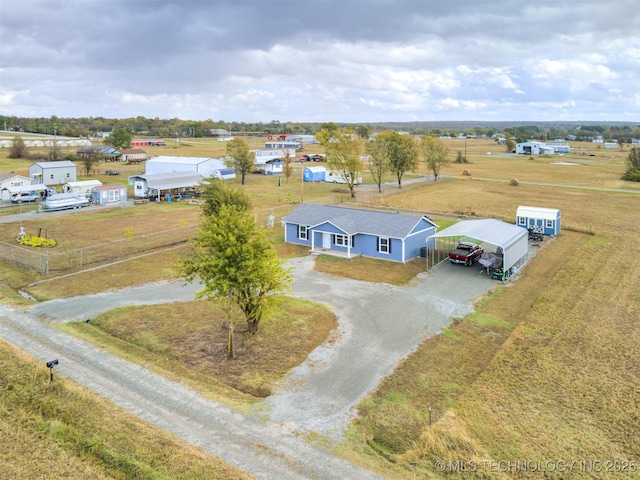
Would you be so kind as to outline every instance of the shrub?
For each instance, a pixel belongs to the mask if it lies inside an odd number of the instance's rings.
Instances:
[[[56,245],[56,241],[52,239],[47,239],[42,237],[36,236],[32,236],[27,234],[18,239],[18,243],[22,245],[36,247],[52,247]]]

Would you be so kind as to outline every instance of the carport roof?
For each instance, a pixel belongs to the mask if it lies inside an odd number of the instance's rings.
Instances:
[[[505,250],[523,237],[529,235],[526,229],[495,219],[480,219],[474,220],[461,221],[437,233],[429,238],[454,237],[459,237],[466,236],[501,247]]]

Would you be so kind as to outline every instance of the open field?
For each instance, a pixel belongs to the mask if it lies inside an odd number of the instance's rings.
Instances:
[[[494,217],[513,222],[518,204],[560,208],[564,232],[537,254],[516,282],[498,290],[480,302],[474,314],[457,321],[441,335],[428,341],[381,384],[379,390],[361,405],[360,415],[339,452],[346,457],[355,458],[398,478],[436,478],[435,460],[469,461],[496,460],[636,460],[640,460],[640,366],[636,360],[640,342],[640,241],[640,194],[617,192],[608,189],[640,192],[640,185],[620,182],[627,152],[612,151],[610,156],[564,156],[560,160],[580,165],[552,165],[558,158],[499,157],[485,153],[503,148],[478,142],[476,150],[468,140],[467,153],[471,164],[446,166],[441,173],[454,178],[403,187],[386,186],[384,195],[369,192],[363,196],[367,203],[401,209]],[[168,328],[161,318],[178,314],[161,306],[144,309],[153,335],[128,334],[126,316],[140,314],[134,307],[107,313],[91,335],[106,347],[157,366],[157,354],[170,352],[182,365],[170,375],[182,375],[189,384],[209,359],[189,357],[179,345],[186,346],[201,323],[203,312],[190,309],[180,313],[184,324],[194,325],[194,332]],[[0,295],[5,299],[26,303],[14,290],[23,289],[42,299],[133,284],[130,271],[143,271],[152,279],[168,278],[180,253],[178,249],[103,269],[104,279],[90,281],[91,272],[26,287],[41,277],[10,267],[0,272]],[[259,200],[261,208],[273,208],[276,216],[301,197],[301,184],[277,187],[273,177],[249,176],[246,188]],[[224,373],[217,373],[204,383],[227,382],[217,392],[240,404],[259,391],[267,392],[270,380],[280,375],[246,378],[236,371],[236,378],[223,380]],[[381,275],[379,263],[353,264],[329,259],[318,266],[338,274],[402,284],[413,274],[408,270]],[[304,199],[331,202],[341,195],[331,185],[304,185]],[[160,223],[176,221],[194,211],[178,204],[141,207],[140,212],[170,212]],[[133,229],[154,228],[141,216]],[[60,231],[66,220],[52,220],[51,231]],[[602,478],[602,472],[591,471],[574,476]],[[122,224],[109,234],[124,235],[129,225]],[[512,478],[507,472],[484,472],[486,476]],[[282,246],[282,255],[305,253]],[[521,478],[540,478],[537,474],[521,472]],[[121,215],[113,214],[108,221],[120,222]],[[453,146],[464,148],[462,140],[452,140]],[[470,169],[472,177],[462,177],[462,169]],[[305,353],[301,350],[293,364],[303,360]],[[521,182],[519,186],[508,185],[513,177]],[[86,225],[99,225],[90,215]],[[549,478],[567,478],[556,471]],[[428,407],[432,407],[432,423],[430,427]],[[68,326],[79,331],[85,325]]]

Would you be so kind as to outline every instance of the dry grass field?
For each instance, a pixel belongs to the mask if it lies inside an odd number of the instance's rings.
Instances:
[[[448,164],[442,171],[443,179],[404,186],[385,185],[383,194],[368,192],[357,197],[368,204],[433,213],[485,216],[514,222],[518,204],[561,209],[563,234],[548,242],[514,282],[481,299],[473,315],[457,320],[440,335],[424,343],[360,406],[360,415],[339,452],[395,478],[439,478],[435,461],[565,460],[608,461],[640,460],[640,365],[636,359],[640,344],[640,186],[620,181],[628,151],[605,151],[583,143],[578,153],[552,158],[499,155],[501,148],[491,142],[467,140],[468,165]],[[242,370],[216,373],[197,383],[202,368],[211,371],[214,359],[185,353],[201,333],[210,342],[221,341],[220,319],[202,323],[205,313],[194,308],[179,312],[162,305],[144,309],[150,336],[131,329],[126,317],[140,315],[134,307],[103,314],[89,330],[84,324],[65,327],[131,359],[158,368],[157,355],[172,355],[180,366],[166,375],[179,378],[239,408],[269,391],[269,383],[303,360],[306,352],[324,337],[330,323],[318,322],[315,339],[295,352],[277,352],[265,363],[263,375],[243,376]],[[43,277],[5,264],[0,273],[0,299],[20,305],[30,302],[14,292],[20,288],[41,299],[99,291],[172,276],[180,247],[103,268],[101,277],[89,272],[53,279],[27,287]],[[88,211],[47,221],[46,227],[66,244],[86,244],[100,238],[120,239],[131,228],[142,233],[164,225],[197,221],[197,210],[176,204],[135,207],[104,215]],[[292,179],[278,188],[275,178],[248,175],[246,187],[257,207],[280,217],[299,199],[335,203],[345,194],[331,185],[302,185]],[[403,284],[416,274],[412,267],[381,269],[377,262],[346,263],[320,257],[318,268],[331,273]],[[162,155],[220,156],[219,146],[196,144],[157,148]],[[246,356],[287,339],[269,337],[269,341],[243,345]],[[301,333],[325,313],[315,307],[300,318]],[[518,471],[517,478],[568,478],[560,472],[535,473]],[[160,319],[177,315],[191,328],[178,332]],[[279,232],[273,234],[282,256],[305,254],[282,243]],[[477,478],[513,478],[513,472],[484,471]],[[457,150],[465,151],[464,140],[448,140],[452,161]],[[18,224],[2,224],[0,236],[10,239],[17,228]],[[575,472],[570,477],[603,478],[602,472]],[[283,370],[272,369],[285,353],[292,353]],[[145,271],[144,278],[130,276],[130,271]],[[634,478],[613,470],[611,477]],[[448,470],[450,478],[470,478]],[[39,228],[40,219],[26,228]],[[2,168],[10,161],[0,158]]]
[[[70,382],[49,382],[48,370],[17,348],[0,340],[0,457],[0,479],[52,479],[61,478],[84,479],[225,479],[248,479],[252,477],[154,427],[82,388],[76,387]]]

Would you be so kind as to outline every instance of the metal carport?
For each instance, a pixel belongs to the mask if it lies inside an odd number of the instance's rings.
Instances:
[[[503,269],[505,273],[505,280],[515,273],[526,261],[528,253],[528,233],[526,229],[495,219],[481,219],[461,221],[427,238],[427,245],[437,247],[436,239],[441,238],[453,237],[457,239],[468,237],[491,244],[501,249],[503,256]]]

